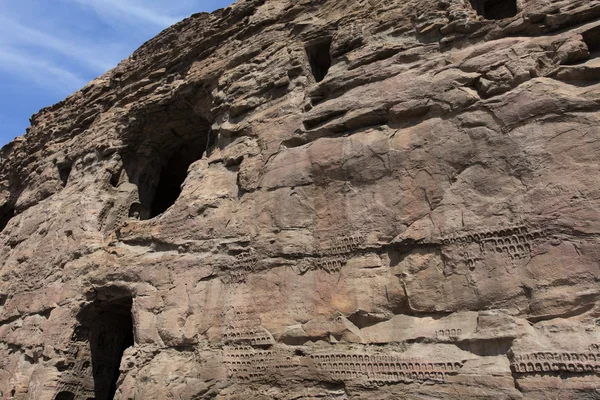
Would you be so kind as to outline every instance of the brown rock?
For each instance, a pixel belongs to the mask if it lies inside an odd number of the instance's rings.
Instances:
[[[193,16],[164,31],[116,67],[60,103],[34,114],[28,133],[1,149],[0,185],[0,398],[5,399],[420,399],[600,399],[600,215],[600,72],[599,5],[593,1],[326,0],[242,0],[225,10]]]

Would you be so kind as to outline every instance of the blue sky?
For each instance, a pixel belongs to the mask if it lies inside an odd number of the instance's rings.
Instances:
[[[230,5],[235,0],[0,0],[0,146],[23,134],[29,125],[29,117],[43,107],[56,103],[116,65],[121,60],[128,57],[135,49],[167,27],[196,12],[211,11]]]

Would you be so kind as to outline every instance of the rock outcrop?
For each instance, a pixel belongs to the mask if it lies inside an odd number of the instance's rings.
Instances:
[[[600,1],[583,0],[241,0],[225,10],[195,15],[164,31],[114,68],[65,100],[34,115],[28,133],[2,149],[0,177],[0,399],[95,399],[600,399]]]

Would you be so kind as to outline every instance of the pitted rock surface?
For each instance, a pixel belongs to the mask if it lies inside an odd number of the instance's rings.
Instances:
[[[165,30],[117,66],[62,102],[33,115],[28,133],[1,149],[0,187],[0,399],[76,399],[600,399],[600,2],[593,0],[241,0],[225,10],[195,15]]]

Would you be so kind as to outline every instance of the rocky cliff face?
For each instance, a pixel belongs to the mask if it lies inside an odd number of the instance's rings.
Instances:
[[[0,184],[0,398],[5,399],[435,399],[600,399],[600,2],[587,0],[241,0],[231,7],[212,14],[196,14],[152,39],[121,64],[60,103],[33,115],[28,133],[2,149]]]

